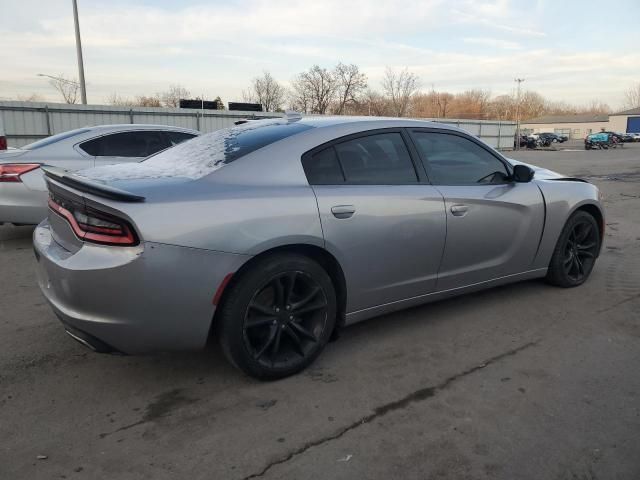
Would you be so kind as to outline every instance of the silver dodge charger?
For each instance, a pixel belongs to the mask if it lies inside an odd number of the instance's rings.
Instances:
[[[602,244],[605,223],[598,189],[588,182],[510,160],[466,132],[436,123],[403,119],[291,116],[281,119],[258,120],[198,137],[137,163],[105,166],[73,173],[44,166],[49,192],[49,216],[33,232],[39,285],[69,335],[98,352],[134,353],[203,348],[212,337],[218,340],[230,362],[254,378],[273,379],[293,374],[310,365],[339,328],[371,317],[463,293],[541,276],[559,287],[577,287],[589,277]]]

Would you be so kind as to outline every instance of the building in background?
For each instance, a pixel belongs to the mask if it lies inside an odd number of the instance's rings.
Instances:
[[[609,131],[633,133],[640,133],[640,107],[612,114],[609,117]]]
[[[523,133],[536,133],[549,132],[566,135],[573,139],[581,139],[591,133],[596,133],[602,131],[610,131],[622,133],[633,133],[640,132],[640,108],[632,109],[608,115],[596,114],[584,114],[553,116],[545,116],[523,121],[521,127]]]
[[[594,133],[609,129],[609,115],[581,114],[575,115],[545,116],[523,121],[520,126],[524,133],[537,133],[550,132],[565,135],[572,139],[581,139],[590,133]]]

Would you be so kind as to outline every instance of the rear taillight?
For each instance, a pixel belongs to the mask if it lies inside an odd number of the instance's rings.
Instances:
[[[24,164],[0,164],[0,182],[11,182],[13,183],[22,181],[20,175],[24,174],[28,172],[36,169],[40,167],[40,164],[34,164],[26,163]]]
[[[0,150],[7,150],[8,146],[7,144],[7,140],[5,136],[0,136]]]
[[[133,246],[139,243],[134,231],[127,222],[113,215],[102,212],[75,202],[54,197],[50,197],[48,203],[49,207],[68,222],[77,237],[84,241],[107,245]]]

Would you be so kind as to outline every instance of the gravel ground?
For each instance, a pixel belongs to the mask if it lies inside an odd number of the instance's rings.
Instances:
[[[640,156],[640,143],[609,151],[514,152],[513,157],[595,182],[604,191],[607,214],[606,242],[591,279],[579,289],[556,289],[538,281],[526,282],[384,316],[346,329],[311,368],[298,376],[273,383],[258,383],[228,366],[217,349],[202,352],[139,357],[92,354],[66,336],[40,294],[34,280],[30,228],[0,226],[0,479],[108,478],[113,479],[245,479],[249,478],[362,479],[640,479]]]

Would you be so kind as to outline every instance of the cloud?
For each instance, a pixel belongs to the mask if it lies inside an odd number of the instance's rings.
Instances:
[[[508,50],[518,50],[523,48],[521,44],[511,41],[494,38],[478,37],[466,37],[461,40],[465,43],[485,46],[494,48],[498,48]]]
[[[408,67],[420,75],[423,85],[456,91],[474,87],[491,89],[496,95],[512,90],[514,76],[525,76],[527,88],[569,99],[598,96],[615,105],[632,78],[640,75],[640,59],[634,52],[627,54],[600,46],[573,51],[564,43],[562,53],[554,51],[556,38],[550,24],[548,8],[520,8],[508,0],[483,1],[327,0],[318,3],[300,0],[231,0],[193,4],[193,0],[142,3],[138,0],[113,0],[107,5],[86,0],[79,7],[89,95],[90,101],[102,101],[113,91],[125,96],[152,94],[179,82],[195,93],[229,100],[238,99],[251,78],[268,69],[282,83],[288,83],[294,75],[316,63],[329,68],[339,61],[358,64],[368,75],[371,87],[378,88],[385,66]],[[76,75],[76,63],[71,6],[67,0],[21,0],[3,8],[4,21],[0,25],[3,47],[0,51],[0,65],[5,66],[0,81],[0,96],[7,97],[37,92],[54,101],[56,94],[37,73]],[[570,38],[572,25],[568,25],[563,34]]]

